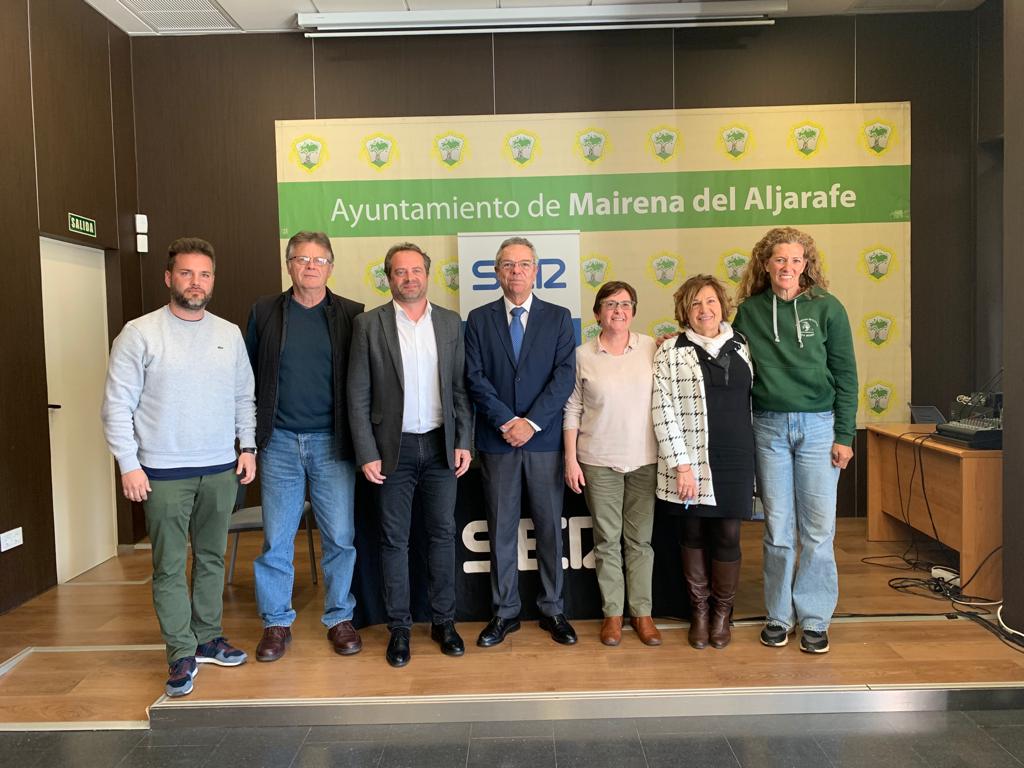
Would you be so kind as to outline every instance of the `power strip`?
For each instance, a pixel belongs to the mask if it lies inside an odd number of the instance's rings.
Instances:
[[[953,569],[940,566],[933,566],[931,570],[931,577],[937,580],[945,583],[951,586],[959,587],[961,582],[959,573]]]

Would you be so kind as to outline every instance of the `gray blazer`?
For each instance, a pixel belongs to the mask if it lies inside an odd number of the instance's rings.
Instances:
[[[378,459],[382,462],[381,472],[386,475],[396,469],[401,442],[404,395],[404,374],[394,304],[390,302],[355,317],[348,371],[348,403],[350,427],[358,467]],[[437,347],[441,400],[446,446],[449,466],[454,469],[454,449],[470,449],[473,413],[464,387],[464,345],[460,316],[454,312],[432,304],[432,321]]]

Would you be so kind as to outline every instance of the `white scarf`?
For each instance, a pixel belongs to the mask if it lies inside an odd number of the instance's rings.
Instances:
[[[733,338],[734,334],[732,327],[728,322],[722,321],[720,325],[720,331],[718,335],[713,337],[709,337],[698,334],[692,328],[688,327],[685,331],[686,337],[692,342],[703,349],[713,358],[717,358],[722,348],[727,342]]]

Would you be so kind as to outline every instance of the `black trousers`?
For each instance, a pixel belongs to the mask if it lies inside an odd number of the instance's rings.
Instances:
[[[398,465],[386,478],[379,490],[382,584],[389,629],[411,626],[409,572],[409,543],[415,497],[419,500],[418,511],[422,515],[428,543],[429,600],[434,624],[455,619],[455,527],[454,514],[457,490],[457,480],[453,471],[448,465],[443,428],[422,434],[403,433]]]

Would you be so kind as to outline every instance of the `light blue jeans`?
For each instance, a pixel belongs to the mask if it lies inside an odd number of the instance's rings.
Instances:
[[[276,427],[267,446],[259,455],[264,526],[264,542],[262,554],[254,561],[254,573],[257,604],[264,626],[291,626],[296,616],[291,601],[294,578],[294,542],[302,516],[308,479],[310,499],[320,534],[322,551],[321,562],[325,591],[325,604],[322,622],[328,628],[352,618],[355,602],[351,587],[356,558],[354,543],[354,498],[355,468],[353,462],[339,459],[335,436],[328,433],[294,433]]]
[[[834,442],[834,418],[832,413],[768,412],[754,410],[753,415],[757,478],[764,508],[766,524],[763,545],[764,590],[768,623],[790,629],[798,625],[806,630],[827,631],[838,600],[838,579],[833,546],[836,520],[836,494],[840,470],[831,464],[831,449]]]

